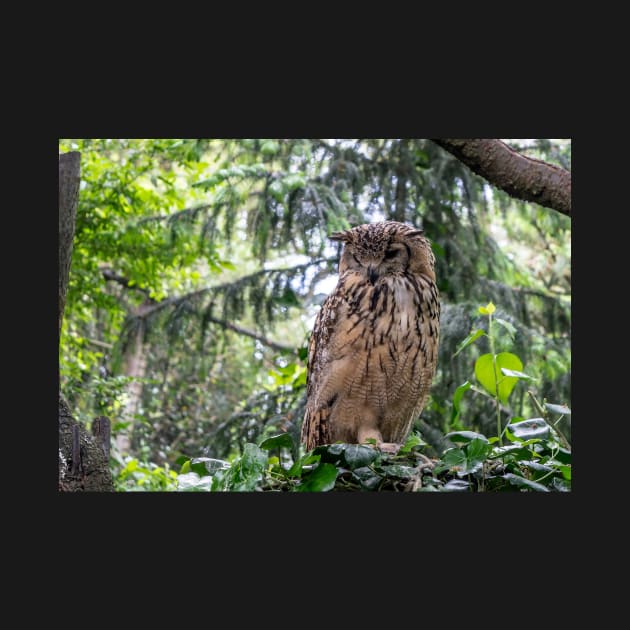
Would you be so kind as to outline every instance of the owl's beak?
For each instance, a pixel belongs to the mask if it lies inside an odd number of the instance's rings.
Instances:
[[[368,265],[367,269],[368,281],[373,285],[375,284],[379,277],[377,269],[373,266],[372,265]]]

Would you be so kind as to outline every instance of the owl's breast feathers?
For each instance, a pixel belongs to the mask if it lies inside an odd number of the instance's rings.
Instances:
[[[336,288],[324,303],[317,317],[309,345],[307,384],[307,405],[302,434],[307,449],[337,440],[356,442],[355,425],[367,417],[377,424],[385,441],[395,442],[404,438],[413,420],[414,412],[424,406],[436,367],[439,338],[439,323],[440,307],[437,286],[426,275],[394,274],[381,278],[373,285],[365,281],[364,276],[354,271],[347,271],[341,275]]]

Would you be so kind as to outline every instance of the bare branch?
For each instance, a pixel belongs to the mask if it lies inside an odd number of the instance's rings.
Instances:
[[[537,159],[525,156],[515,151],[498,139],[431,139],[437,144],[452,154],[477,174],[482,176],[491,184],[501,189],[513,197],[551,208],[567,216],[571,216],[571,173],[562,168]]]
[[[264,345],[281,352],[291,352],[292,354],[296,354],[296,349],[295,347],[275,342],[253,331],[244,328],[223,320],[210,316],[206,316],[207,321],[214,323],[224,328],[245,336],[255,339]]]

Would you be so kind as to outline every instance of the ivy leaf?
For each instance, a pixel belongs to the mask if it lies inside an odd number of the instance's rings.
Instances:
[[[448,482],[442,489],[442,491],[449,492],[464,492],[469,491],[470,485],[467,481],[458,479],[454,479]]]
[[[286,471],[285,476],[290,477],[301,477],[304,466],[306,466],[320,461],[320,455],[315,455],[307,454],[300,459],[296,460],[288,471]]]
[[[283,433],[278,435],[270,437],[262,441],[259,446],[262,449],[268,450],[276,448],[282,448],[282,447],[290,449],[293,451],[294,447],[293,439],[289,433]]]
[[[484,441],[487,445],[488,439],[484,435],[476,432],[470,431],[455,431],[447,434],[443,437],[447,438],[453,442],[460,443],[468,443],[476,439]]]
[[[402,454],[410,452],[414,447],[419,446],[423,446],[428,445],[421,437],[417,432],[412,432],[408,437],[405,442],[404,446],[398,452]]]
[[[447,449],[442,458],[443,463],[451,468],[464,468],[466,461],[466,455],[463,450],[457,448]]]
[[[223,470],[229,468],[230,464],[223,460],[204,457],[200,457],[198,458],[193,458],[190,462],[190,470],[197,473],[201,477],[214,474],[219,470]],[[183,467],[182,468],[183,473],[188,471],[183,471]]]
[[[484,354],[477,359],[474,370],[476,378],[484,388],[488,392],[493,396],[497,396],[497,377],[494,370],[492,354]],[[504,352],[496,355],[496,366],[498,373],[503,368],[520,371],[523,366],[519,357],[511,353]],[[509,376],[500,376],[498,380],[498,398],[503,404],[507,404],[508,398],[518,381],[518,378]]]
[[[545,403],[545,407],[551,412],[563,415],[571,415],[571,410],[568,406],[564,405]]]
[[[481,436],[481,438],[476,438],[471,441],[466,448],[466,454],[469,465],[475,465],[484,461],[492,448],[485,437],[486,436]]]
[[[177,479],[177,487],[179,491],[209,491],[212,485],[213,479],[212,477],[201,477],[193,471],[185,474],[180,474]]]
[[[343,453],[343,457],[345,462],[351,470],[355,468],[366,466],[368,465],[377,459],[379,455],[378,451],[369,446],[353,444],[348,444]]]
[[[408,479],[413,478],[417,472],[415,468],[408,466],[395,464],[393,465],[383,466],[383,471],[386,476],[397,478]]]
[[[509,424],[508,429],[512,435],[521,440],[527,440],[535,438],[541,439],[548,438],[550,431],[550,427],[543,418],[534,418],[515,423]]]
[[[337,475],[337,469],[334,465],[326,463],[320,463],[316,469],[303,479],[302,484],[296,487],[294,491],[303,492],[323,492],[331,490],[334,487]]]
[[[486,334],[484,330],[478,329],[478,330],[471,332],[458,346],[456,351],[453,355],[453,357],[457,356],[460,352],[475,341],[480,337]]]
[[[365,489],[374,490],[381,481],[384,478],[369,467],[359,467],[352,471],[353,477],[357,479]]]
[[[511,473],[507,473],[502,477],[508,480],[511,484],[516,486],[523,487],[540,492],[549,492],[550,490],[542,484],[532,481],[521,476]]]

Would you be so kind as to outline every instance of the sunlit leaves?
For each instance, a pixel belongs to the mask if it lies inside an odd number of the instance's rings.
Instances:
[[[453,357],[457,356],[461,351],[476,341],[477,339],[486,334],[484,330],[475,330],[468,335],[458,346],[456,351],[453,355]]]
[[[511,353],[504,352],[496,355],[488,354],[481,355],[476,361],[474,369],[475,375],[477,379],[487,392],[493,396],[498,396],[500,401],[506,404],[509,396],[519,379],[512,376],[504,376],[500,373],[502,368],[506,368],[512,370],[521,371],[523,367],[522,363],[519,357]]]

